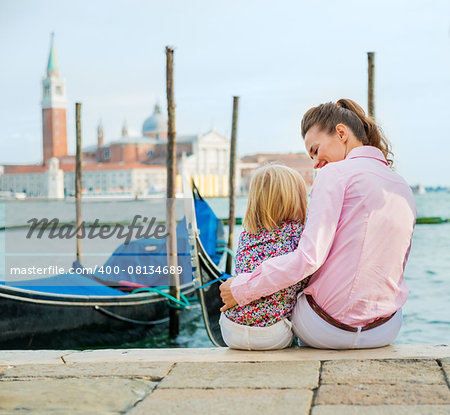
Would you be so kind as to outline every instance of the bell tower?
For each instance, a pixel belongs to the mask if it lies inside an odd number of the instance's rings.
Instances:
[[[42,100],[43,139],[43,164],[48,165],[50,159],[54,157],[59,157],[67,155],[67,138],[66,115],[66,103],[65,80],[60,76],[54,44],[54,32],[51,35],[51,43],[46,75],[42,82],[43,91]]]

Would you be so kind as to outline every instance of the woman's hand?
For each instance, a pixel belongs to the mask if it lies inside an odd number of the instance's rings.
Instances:
[[[220,311],[223,312],[237,304],[237,303],[234,298],[231,291],[231,284],[235,277],[230,277],[223,283],[219,286],[221,293],[220,295],[224,304],[224,306],[220,308]]]

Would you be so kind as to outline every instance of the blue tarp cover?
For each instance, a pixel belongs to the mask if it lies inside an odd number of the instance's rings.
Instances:
[[[199,199],[195,199],[195,209],[197,224],[197,226],[200,232],[200,239],[204,248],[209,256],[215,264],[218,264],[222,255],[217,252],[217,239],[219,222],[217,217],[206,201]]]
[[[98,296],[116,296],[125,295],[120,291],[106,286],[82,275],[72,274],[66,273],[50,277],[25,281],[20,281],[2,282],[3,285],[30,290],[49,293],[73,295]]]

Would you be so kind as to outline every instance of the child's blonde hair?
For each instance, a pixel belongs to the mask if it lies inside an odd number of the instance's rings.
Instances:
[[[280,226],[284,221],[291,220],[300,220],[303,224],[306,218],[307,200],[306,185],[300,173],[293,169],[283,165],[277,164],[269,164],[261,167],[256,170],[251,180],[250,185],[247,210],[244,218],[243,225],[247,232],[254,234],[263,228],[270,231]]]

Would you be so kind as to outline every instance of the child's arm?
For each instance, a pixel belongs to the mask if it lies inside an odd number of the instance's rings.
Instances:
[[[241,232],[235,257],[235,269],[234,274],[236,275],[245,272],[244,268],[245,260],[244,262],[245,257],[244,252],[245,245],[244,241],[246,233],[245,229],[244,231]]]

